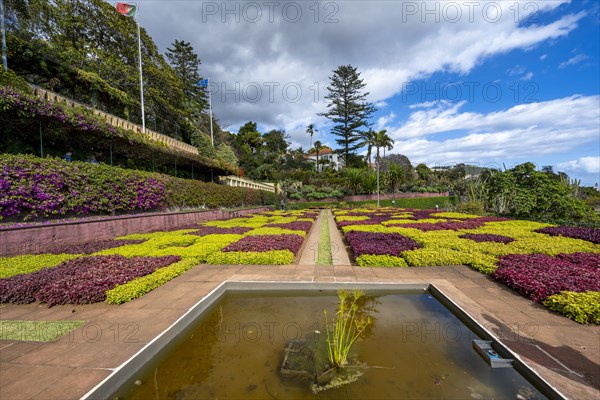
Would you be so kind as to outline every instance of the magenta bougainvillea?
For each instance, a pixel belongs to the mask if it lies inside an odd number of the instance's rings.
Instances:
[[[356,257],[364,254],[375,255],[388,255],[399,256],[402,251],[413,250],[421,247],[421,245],[412,239],[406,237],[397,233],[383,233],[354,231],[346,232],[345,238],[352,248]]]
[[[264,252],[274,250],[290,250],[292,253],[297,254],[301,247],[304,240],[303,236],[292,234],[281,234],[277,235],[262,235],[248,236],[243,238],[238,241],[231,244],[222,249],[223,252],[232,252],[236,251],[251,252]]]
[[[580,227],[575,227],[560,226],[556,227],[547,227],[539,229],[535,232],[544,233],[553,236],[561,236],[585,240],[589,241],[596,244],[600,244],[600,228]]]
[[[86,304],[105,301],[106,297],[106,291],[135,278],[147,275],[162,267],[169,265],[180,260],[179,256],[151,257],[140,257],[128,258],[118,255],[109,256],[95,256],[79,258],[67,261],[54,268],[48,268],[26,275],[18,275],[10,278],[0,279],[0,303],[28,304],[37,301],[45,302],[49,307],[60,304]]]
[[[537,302],[543,302],[548,296],[565,291],[581,292],[586,291],[600,291],[600,256],[596,254],[584,253],[564,255],[555,257],[542,254],[512,254],[501,257],[498,263],[499,267],[492,275],[494,279],[516,290],[525,296]]]

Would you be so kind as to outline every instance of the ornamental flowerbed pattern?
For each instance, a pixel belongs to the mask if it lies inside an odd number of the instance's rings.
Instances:
[[[128,282],[135,278],[147,275],[153,272],[157,269],[179,261],[180,257],[172,256],[156,258],[150,257],[130,258],[115,255],[111,256],[97,256],[81,258],[67,261],[54,268],[46,268],[28,275],[19,275],[9,278],[0,280],[0,302],[7,303],[25,304],[40,301],[47,303],[49,307],[59,304],[86,304],[104,301],[106,297],[106,291],[112,289],[118,285]]]
[[[361,266],[410,267],[465,264],[512,288],[534,301],[539,302],[581,323],[597,323],[600,304],[588,305],[577,303],[597,299],[600,292],[600,228],[579,228],[558,226],[530,221],[510,220],[505,218],[483,217],[453,212],[391,208],[339,210],[334,212],[337,224],[354,254],[356,263]]]
[[[268,212],[226,220],[219,220],[198,224],[189,229],[128,235],[110,240],[94,242],[80,245],[59,246],[43,254],[31,254],[0,258],[0,281],[0,303],[14,303],[21,304],[39,301],[51,306],[59,304],[83,304],[105,301],[117,304],[130,301],[141,296],[199,264],[288,264],[293,263],[319,211],[285,211]]]

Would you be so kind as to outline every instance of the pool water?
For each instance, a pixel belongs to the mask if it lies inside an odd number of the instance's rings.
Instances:
[[[131,399],[542,399],[546,398],[513,368],[491,369],[472,347],[472,340],[479,338],[436,299],[427,292],[378,293],[367,291],[372,301],[364,312],[372,317],[373,322],[352,349],[352,356],[365,366],[358,381],[336,388],[313,394],[306,379],[293,378],[281,373],[284,351],[290,340],[305,339],[309,342],[323,341],[326,336],[324,309],[328,310],[329,321],[335,313],[339,300],[335,292],[299,293],[229,293],[198,321],[196,326],[167,353],[146,366],[131,386],[119,390],[116,397]]]

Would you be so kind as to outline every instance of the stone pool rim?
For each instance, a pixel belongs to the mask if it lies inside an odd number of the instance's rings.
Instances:
[[[404,292],[416,292],[429,293],[443,305],[467,327],[483,340],[491,340],[497,353],[503,357],[514,359],[513,368],[548,399],[568,399],[565,395],[545,380],[522,360],[520,356],[512,351],[489,330],[461,307],[433,283],[393,283],[355,282],[319,282],[277,281],[224,281],[197,302],[175,321],[130,358],[114,369],[112,373],[80,398],[84,400],[106,398],[110,398],[125,384],[132,381],[137,373],[149,362],[153,360],[171,341],[177,339],[185,330],[189,329],[196,320],[229,292],[284,292],[293,294],[293,292],[328,291],[360,289],[400,294]]]

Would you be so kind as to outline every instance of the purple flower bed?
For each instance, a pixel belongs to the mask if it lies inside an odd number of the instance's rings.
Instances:
[[[265,225],[265,227],[272,227],[301,231],[307,233],[309,232],[313,224],[312,222],[306,221],[294,221],[294,222],[279,224],[273,223]]]
[[[461,238],[468,239],[477,242],[495,242],[502,243],[506,244],[514,241],[514,239],[509,237],[500,235],[492,234],[473,234],[469,233],[458,236]]]
[[[600,253],[593,253],[577,252],[579,253],[563,254],[558,255],[559,258],[574,264],[580,264],[585,266],[590,267],[600,268]]]
[[[100,256],[84,257],[67,261],[56,267],[43,269],[30,274],[20,275],[5,279],[0,279],[0,303],[28,304],[37,301],[46,302],[49,307],[59,304],[86,304],[104,301],[106,297],[106,292],[116,286],[130,281],[135,278],[147,275],[159,268],[164,267],[180,260],[178,256],[128,258],[118,255]]]
[[[543,302],[548,296],[565,291],[581,292],[586,291],[600,291],[600,269],[597,262],[597,258],[591,257],[592,263],[595,258],[595,264],[587,264],[588,256],[582,255],[560,255],[556,257],[540,254],[523,255],[519,254],[512,254],[501,257],[498,263],[499,267],[492,275],[494,279],[516,290],[520,293],[536,302]]]
[[[223,252],[232,252],[236,251],[249,252],[264,252],[274,250],[289,250],[296,254],[298,253],[304,241],[304,237],[293,234],[281,234],[279,235],[264,235],[248,236],[243,238],[238,241],[231,244],[222,249]]]
[[[423,231],[446,230],[474,229],[484,226],[485,222],[504,221],[508,219],[495,217],[480,217],[461,221],[455,221],[431,223],[417,223],[395,224],[388,225],[408,228],[415,228]]]
[[[157,209],[165,205],[166,190],[165,183],[157,180],[142,172],[121,170],[117,173],[111,167],[80,162],[69,163],[59,159],[48,158],[44,159],[22,155],[16,156],[4,154],[0,156],[0,217],[18,216],[24,219],[72,214],[106,213],[118,211]]]
[[[84,244],[72,245],[66,245],[54,246],[46,250],[31,254],[91,254],[102,250],[133,244],[139,244],[145,242],[145,240],[103,240]]]
[[[378,255],[386,255],[399,256],[402,251],[413,250],[421,247],[421,245],[412,239],[396,233],[381,233],[371,232],[351,231],[345,234],[345,238],[352,248],[356,257],[363,254]]]
[[[228,228],[208,226],[203,226],[198,230],[194,232],[188,233],[190,234],[200,236],[204,236],[214,234],[243,234],[254,229],[249,227],[236,227]]]
[[[549,227],[543,228],[536,230],[536,232],[543,233],[553,236],[561,236],[589,241],[596,244],[600,244],[600,228],[574,227],[560,226],[558,227]]]

